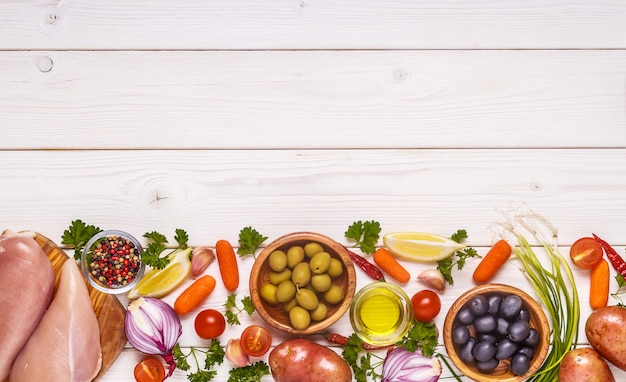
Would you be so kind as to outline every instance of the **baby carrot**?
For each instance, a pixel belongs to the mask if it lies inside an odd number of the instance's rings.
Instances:
[[[200,305],[212,292],[216,286],[216,282],[215,278],[209,275],[206,275],[196,280],[179,295],[174,304],[174,310],[180,315],[184,315],[189,313]]]
[[[231,244],[226,240],[217,240],[215,251],[222,279],[224,285],[228,291],[233,291],[237,289],[239,285],[239,273],[236,253],[235,252]]]
[[[483,283],[488,281],[494,277],[496,273],[504,264],[509,258],[512,252],[512,247],[504,240],[502,239],[497,241],[479,263],[473,274],[473,280],[477,283]]]
[[[389,274],[393,278],[399,282],[404,283],[408,282],[410,279],[410,275],[408,271],[395,259],[387,249],[383,248],[378,248],[375,252],[373,256],[374,261],[381,269]]]
[[[590,294],[589,298],[590,306],[593,310],[607,306],[609,293],[610,274],[608,262],[604,259],[602,259],[592,268],[590,280]]]

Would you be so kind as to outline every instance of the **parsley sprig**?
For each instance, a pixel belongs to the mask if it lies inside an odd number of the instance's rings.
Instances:
[[[374,254],[381,230],[379,222],[372,220],[370,221],[357,221],[350,225],[345,233],[345,237],[356,241],[355,247],[359,247],[361,251],[367,254]]]
[[[193,347],[189,347],[189,352],[185,354],[178,343],[175,346],[173,350],[173,354],[177,369],[188,372],[192,368],[188,360],[191,356],[195,363],[195,372],[188,373],[187,376],[188,381],[193,382],[209,382],[216,376],[217,372],[214,367],[223,363],[225,352],[225,348],[221,345],[217,339],[212,339],[209,347],[206,351]],[[204,362],[202,368],[199,358],[200,354],[204,354]]]
[[[63,232],[61,243],[75,247],[74,248],[74,258],[78,260],[81,258],[83,248],[86,244],[93,236],[102,231],[100,228],[93,225],[88,225],[78,218],[77,220],[72,221],[68,229]]]
[[[451,256],[437,262],[437,268],[442,274],[446,282],[450,285],[454,284],[452,273],[454,266],[458,271],[462,270],[467,258],[480,257],[474,248],[467,247],[457,251]],[[462,229],[458,229],[451,237],[451,240],[460,243],[468,237],[466,230]]]
[[[344,359],[353,370],[355,380],[358,382],[367,382],[369,379],[374,381],[379,380],[383,377],[381,374],[377,372],[377,368],[381,366],[384,361],[384,359],[374,353],[368,351],[363,348],[363,342],[356,334],[352,334],[348,339],[348,343],[343,346],[342,355]]]
[[[263,376],[270,374],[270,370],[268,364],[263,361],[259,361],[250,365],[236,368],[229,370],[229,377],[227,382],[260,382]]]
[[[225,316],[228,324],[233,325],[240,325],[239,315],[244,311],[250,316],[254,313],[255,309],[252,300],[250,296],[245,296],[240,300],[242,307],[240,308],[237,303],[237,295],[234,293],[228,296],[225,304],[223,305],[226,309]]]
[[[626,281],[622,275],[620,274],[616,274],[615,279],[617,282],[618,287],[616,291],[612,293],[611,292],[611,296],[618,300],[618,306],[626,306],[622,297],[623,294],[626,293],[626,290],[624,290],[624,287],[626,287]]]
[[[241,256],[248,255],[252,255],[256,258],[255,254],[257,250],[264,241],[267,240],[267,237],[262,235],[257,231],[250,226],[240,229],[238,244],[239,242],[239,247],[237,250],[237,254]]]
[[[142,236],[148,240],[148,241],[142,255],[142,260],[145,264],[157,269],[163,269],[170,261],[170,255],[177,250],[182,250],[188,248],[188,233],[184,230],[179,228],[175,230],[175,239],[178,245],[176,249],[166,255],[162,255],[166,250],[168,241],[165,235],[155,231],[147,232]]]

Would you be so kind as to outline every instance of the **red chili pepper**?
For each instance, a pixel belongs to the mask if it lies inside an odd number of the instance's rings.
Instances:
[[[369,276],[373,279],[379,281],[385,281],[383,272],[373,264],[363,257],[357,254],[344,246],[344,247],[350,256],[353,261]]]
[[[335,333],[326,333],[325,336],[327,340],[331,343],[339,345],[344,346],[348,344],[349,338],[339,334]],[[376,350],[388,348],[390,346],[380,346],[372,345],[368,343],[361,341],[361,347],[365,350]]]
[[[626,262],[617,252],[611,245],[594,234],[592,234],[596,241],[600,244],[614,268],[621,275],[626,278]]]

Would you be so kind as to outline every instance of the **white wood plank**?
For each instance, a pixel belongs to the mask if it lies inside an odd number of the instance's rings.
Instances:
[[[60,148],[92,149],[181,148],[351,148],[530,147],[626,147],[626,116],[624,112],[626,51],[366,51],[344,52],[312,51],[264,52],[0,52],[0,127],[3,131],[0,149]]]
[[[358,1],[248,1],[204,1],[196,0],[173,3],[164,0],[118,1],[63,1],[47,3],[4,0],[0,4],[0,49],[88,49],[379,49],[487,49],[626,48],[625,3],[618,0],[603,0],[590,2],[568,1],[506,1],[484,0],[470,2],[422,0]]]
[[[155,151],[0,151],[0,171],[5,185],[0,190],[0,227],[16,230],[32,229],[58,241],[71,221],[79,218],[105,229],[121,229],[140,235],[152,229],[172,236],[175,228],[187,228],[193,244],[212,244],[221,237],[235,241],[240,229],[251,224],[271,239],[298,230],[318,231],[342,241],[346,227],[356,220],[378,220],[386,232],[405,230],[430,232],[449,235],[461,228],[467,229],[471,245],[490,245],[497,230],[495,224],[503,219],[503,211],[520,208],[526,203],[558,226],[561,243],[566,244],[593,231],[615,245],[626,245],[623,230],[626,220],[626,149],[577,149],[443,150],[295,150]]]

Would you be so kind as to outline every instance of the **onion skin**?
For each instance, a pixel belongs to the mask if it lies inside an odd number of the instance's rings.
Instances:
[[[435,382],[439,380],[442,370],[440,361],[435,358],[422,355],[420,351],[410,352],[401,347],[395,347],[388,352],[383,365],[382,374],[382,382]]]
[[[179,316],[171,306],[159,299],[147,297],[141,297],[129,303],[125,318],[125,332],[128,342],[137,350],[150,355],[161,355],[168,364],[169,368],[169,372],[168,377],[171,376],[176,366],[173,357],[172,351],[182,333],[182,327]]]

